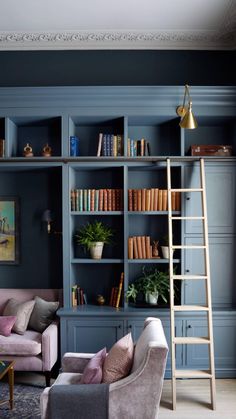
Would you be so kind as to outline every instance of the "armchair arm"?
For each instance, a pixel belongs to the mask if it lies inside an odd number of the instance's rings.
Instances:
[[[58,356],[58,322],[55,321],[49,325],[42,334],[42,355],[43,367],[43,371],[50,371],[57,360]]]
[[[63,372],[73,372],[82,373],[89,360],[95,355],[91,353],[74,353],[68,352],[66,353],[65,353],[62,359],[62,368]]]

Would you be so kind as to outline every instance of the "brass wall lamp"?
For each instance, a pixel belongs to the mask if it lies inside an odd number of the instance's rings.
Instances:
[[[176,111],[177,115],[181,117],[180,123],[179,124],[181,128],[188,129],[194,129],[198,127],[198,124],[193,114],[192,109],[192,103],[189,90],[189,87],[186,83],[185,88],[184,97],[183,101],[183,105],[177,106]],[[187,106],[186,103],[186,98],[187,100]]]

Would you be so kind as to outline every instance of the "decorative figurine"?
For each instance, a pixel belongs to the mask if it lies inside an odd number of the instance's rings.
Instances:
[[[50,157],[52,154],[52,149],[48,144],[48,143],[43,147],[42,152],[42,156],[46,157]]]
[[[97,295],[97,300],[96,298],[98,305],[103,305],[105,303],[105,299],[102,295],[98,294],[100,295]]]
[[[23,150],[24,150],[23,153],[24,157],[32,157],[34,156],[32,148],[29,143],[27,143]]]
[[[159,241],[153,241],[152,246],[152,257],[155,258],[160,258],[158,250],[158,247]]]

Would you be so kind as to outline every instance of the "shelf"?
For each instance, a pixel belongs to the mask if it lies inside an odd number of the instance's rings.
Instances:
[[[124,263],[124,260],[122,259],[111,259],[113,258],[105,259],[106,258],[100,259],[91,259],[79,258],[75,258],[71,260],[71,263],[76,264],[117,264]]]
[[[169,259],[153,258],[151,259],[130,259],[129,258],[128,263],[133,264],[148,264],[146,263],[153,264],[153,263],[160,264],[169,264]],[[173,259],[173,263],[180,263],[180,259]]]
[[[168,215],[168,211],[128,211],[128,215],[156,215],[154,216],[159,215]],[[172,214],[179,215],[177,214],[181,214],[181,212],[179,211],[172,211]]]
[[[84,215],[122,215],[125,213],[122,211],[72,211],[69,213],[73,216]]]

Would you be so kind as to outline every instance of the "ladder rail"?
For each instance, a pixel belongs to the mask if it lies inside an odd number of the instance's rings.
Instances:
[[[209,245],[208,234],[207,204],[206,197],[206,186],[204,160],[200,158],[199,170],[200,170],[200,188],[185,188],[171,189],[171,165],[170,158],[167,158],[167,183],[168,205],[168,221],[169,243],[169,266],[170,288],[170,317],[171,339],[171,355],[172,377],[172,409],[176,410],[176,378],[210,378],[211,403],[213,411],[216,407],[215,375],[214,358],[213,333],[212,312],[210,273]],[[207,342],[209,354],[209,371],[176,370],[176,359],[175,357],[177,344],[202,344]],[[208,325],[208,338],[185,337],[181,338],[175,337],[175,312],[182,311],[202,311],[207,313]],[[174,305],[174,279],[188,279],[192,280],[199,279],[204,279],[206,294],[206,306],[188,306],[184,305],[178,306]],[[200,248],[204,249],[204,253],[205,275],[174,275],[173,262],[173,249],[181,249],[181,252],[187,249],[198,249]],[[182,220],[191,220],[189,219],[201,220],[203,224],[203,246],[191,245],[173,245],[173,228],[172,223],[175,219]],[[173,218],[172,213],[171,194],[173,191],[186,192],[200,192],[201,196],[202,216],[196,217],[178,216]]]

